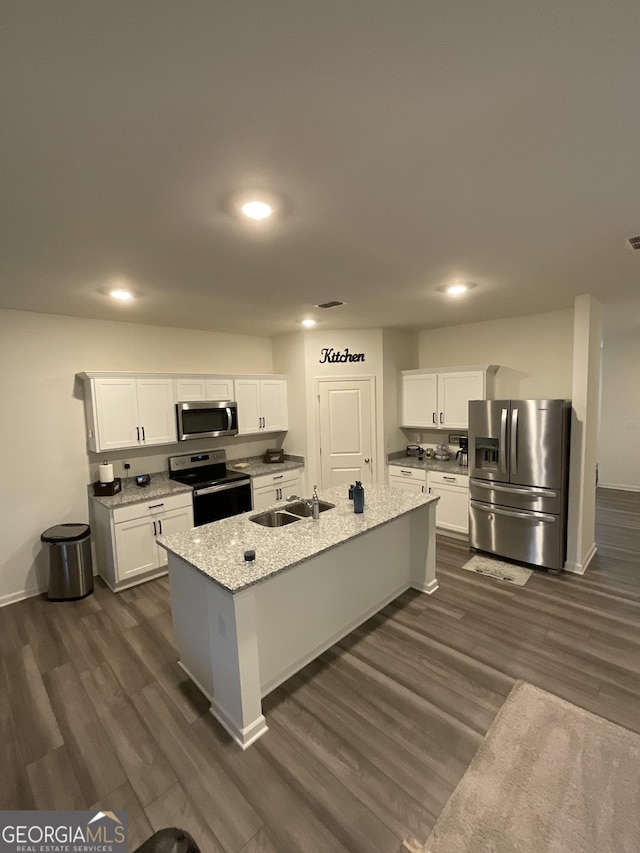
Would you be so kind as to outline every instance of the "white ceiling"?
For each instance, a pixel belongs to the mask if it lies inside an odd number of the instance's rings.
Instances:
[[[519,3],[506,0],[60,0],[50,3],[3,0],[0,25],[1,175],[0,307],[164,325],[271,335],[296,330],[303,316],[318,316],[326,328],[388,326],[427,328],[569,307],[577,294],[590,293],[605,302],[610,328],[640,328],[640,253],[626,248],[625,237],[640,234],[640,194],[635,177],[640,151],[640,4],[635,0]],[[282,200],[282,213],[269,227],[247,227],[230,213],[234,192],[256,189],[276,193]],[[104,293],[115,280],[124,280],[140,297],[131,307],[114,306]],[[478,284],[467,300],[451,302],[436,289],[455,278]],[[333,298],[348,304],[321,315],[311,306]]]

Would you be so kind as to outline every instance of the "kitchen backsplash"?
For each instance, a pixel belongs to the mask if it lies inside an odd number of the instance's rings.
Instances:
[[[92,481],[98,479],[98,465],[105,460],[114,464],[114,476],[123,478],[145,473],[167,472],[168,468],[168,457],[192,452],[197,453],[210,449],[217,450],[225,448],[228,460],[238,459],[263,455],[268,448],[282,448],[286,435],[272,435],[268,437],[251,440],[235,440],[229,437],[216,439],[206,439],[189,441],[156,447],[138,448],[99,454],[88,452]],[[122,465],[126,461],[132,466],[127,472]]]

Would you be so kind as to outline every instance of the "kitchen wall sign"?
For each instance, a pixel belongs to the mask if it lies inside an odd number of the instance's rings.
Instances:
[[[321,357],[319,360],[319,364],[328,363],[363,362],[365,362],[365,353],[350,353],[348,347],[345,347],[344,351],[335,350],[331,347],[321,348]]]

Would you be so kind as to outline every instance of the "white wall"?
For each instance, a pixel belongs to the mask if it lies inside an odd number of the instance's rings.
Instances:
[[[600,485],[615,488],[640,490],[640,392],[638,388],[638,374],[640,363],[640,332],[636,332],[605,339],[602,355],[602,401],[598,453]]]
[[[0,398],[2,402],[0,445],[3,450],[0,509],[0,605],[46,588],[48,563],[40,541],[40,533],[54,524],[72,521],[88,522],[87,485],[93,478],[98,458],[87,452],[83,403],[75,374],[86,370],[216,373],[272,373],[271,340],[264,338],[74,318],[0,309]],[[132,473],[166,469],[166,457],[182,450],[177,444],[165,448],[108,455],[132,461]],[[231,456],[249,455],[255,446],[263,449],[269,441],[228,446]]]
[[[602,305],[588,294],[575,298],[574,341],[570,472],[569,480],[568,531],[566,570],[583,574],[596,551],[595,536],[596,467],[598,432],[598,411],[600,399],[600,381],[602,326]]]
[[[494,399],[571,398],[573,353],[573,308],[546,313],[424,331],[419,334],[419,367],[452,367],[486,363],[500,366],[495,378]]]
[[[288,424],[289,428],[286,437],[286,450],[290,453],[306,456],[307,426],[306,370],[304,332],[298,332],[287,335],[280,336],[273,339],[273,358],[274,372],[286,374],[288,378]]]
[[[401,390],[400,371],[412,369],[418,367],[418,333],[398,330],[384,329],[382,333],[383,337],[383,408],[384,430],[384,445],[386,454],[403,449],[407,443],[407,437],[404,431],[398,425],[400,420]]]
[[[375,391],[374,405],[376,434],[374,444],[374,482],[383,482],[386,475],[384,464],[384,428],[382,398],[383,359],[382,354],[382,329],[367,330],[337,330],[329,331],[315,330],[304,333],[305,345],[307,413],[308,483],[321,483],[319,468],[319,437],[317,431],[318,422],[317,417],[316,378],[332,378],[370,376],[374,377]],[[321,363],[323,347],[342,352],[347,348],[351,354],[364,353],[365,362]]]

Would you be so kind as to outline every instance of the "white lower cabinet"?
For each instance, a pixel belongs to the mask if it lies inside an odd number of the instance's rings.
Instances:
[[[93,518],[98,572],[112,590],[116,591],[157,576],[166,572],[167,552],[156,544],[156,536],[183,531],[193,528],[193,506],[191,492],[128,505],[111,510],[98,503],[93,502]]]
[[[424,493],[427,489],[427,482],[426,471],[420,469],[410,468],[402,468],[393,466],[389,468],[389,484],[394,487],[413,492]]]
[[[256,476],[252,478],[252,507],[254,511],[264,509],[295,494],[301,496],[304,484],[303,469],[295,469],[278,473]]]
[[[469,497],[468,476],[463,475],[429,471],[428,476],[428,485],[429,493],[440,498],[436,510],[436,520],[437,526],[443,529],[463,534],[468,534],[469,526],[468,507]]]
[[[436,523],[438,528],[462,534],[468,534],[468,475],[450,474],[407,467],[389,466],[389,484],[394,487],[414,492],[427,492],[440,498],[436,508]]]

